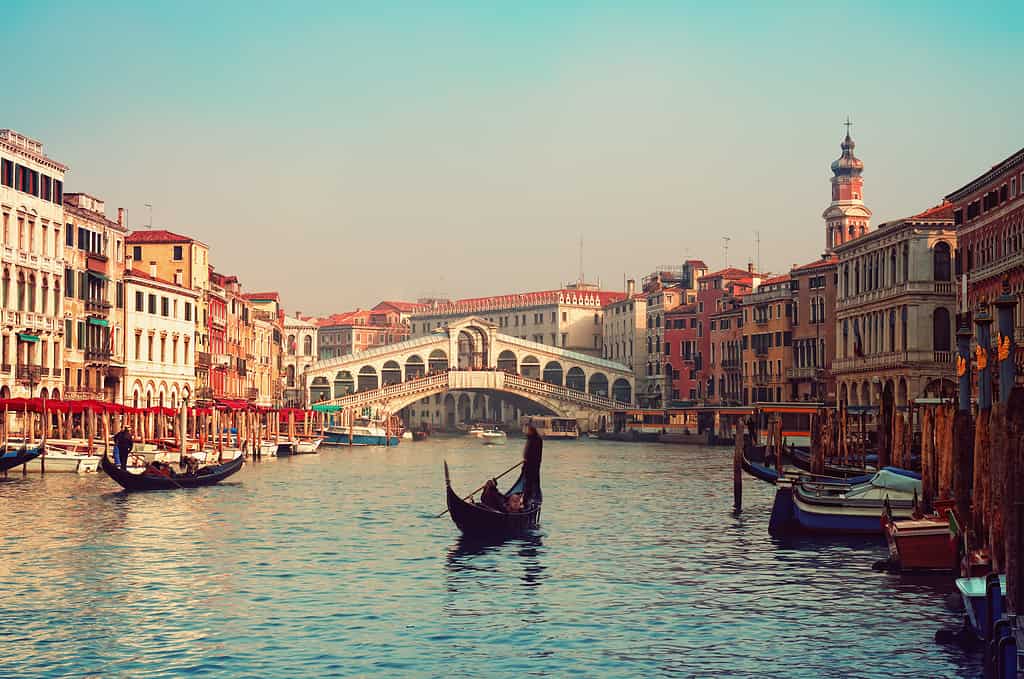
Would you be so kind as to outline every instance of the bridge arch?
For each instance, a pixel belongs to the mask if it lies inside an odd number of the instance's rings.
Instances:
[[[422,377],[425,373],[425,365],[423,359],[419,356],[414,354],[414,355],[408,357],[405,362],[405,381]]]
[[[566,372],[565,386],[570,389],[581,392],[586,392],[586,377],[583,369],[577,366],[573,366]]]
[[[598,396],[608,397],[608,380],[606,375],[601,372],[595,372],[590,376],[589,383],[588,393]]]
[[[376,369],[370,365],[366,365],[361,367],[358,374],[357,391],[364,391],[378,388],[378,378]]]
[[[337,372],[334,379],[334,397],[337,398],[355,391],[355,381],[350,371],[343,370]],[[326,382],[326,377],[323,381]]]
[[[398,362],[393,360],[389,360],[382,365],[381,372],[381,385],[396,384],[402,382],[402,369]]]
[[[616,402],[621,403],[628,404],[632,403],[632,389],[627,379],[619,378],[614,381],[612,388],[612,397]]]
[[[504,350],[497,356],[497,369],[509,373],[518,374],[518,361],[515,353],[510,350]]]
[[[535,379],[540,379],[540,361],[536,356],[528,355],[520,360],[520,373],[521,375]]]
[[[543,381],[552,384],[562,386],[563,382],[563,372],[562,365],[556,361],[550,361],[544,366]]]
[[[435,349],[430,354],[428,358],[428,371],[433,373],[446,371],[449,367],[448,357],[445,351],[441,349]]]
[[[457,408],[458,418],[463,422],[469,423],[472,419],[472,403],[467,393],[461,393],[458,399]]]
[[[311,402],[320,402],[331,398],[331,390],[329,382],[325,376],[318,376],[312,379],[310,387],[310,398]]]

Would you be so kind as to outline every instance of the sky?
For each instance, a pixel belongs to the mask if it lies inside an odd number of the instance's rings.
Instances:
[[[279,290],[288,311],[319,315],[372,305],[383,299],[452,298],[551,289],[578,278],[582,236],[584,275],[607,289],[622,290],[624,279],[697,257],[713,268],[746,265],[759,233],[761,269],[776,272],[816,259],[825,247],[822,214],[830,199],[829,173],[850,115],[874,225],[921,211],[1023,146],[1024,47],[1021,3],[804,3],[782,8],[769,3],[601,2],[279,2],[265,8],[234,2],[95,2],[59,4],[4,2],[4,33],[33,47],[9,54],[0,67],[0,125],[42,140],[46,154],[70,166],[65,188],[105,198],[109,216],[124,206],[132,229],[154,225],[207,242],[216,270],[239,276],[246,291]]]

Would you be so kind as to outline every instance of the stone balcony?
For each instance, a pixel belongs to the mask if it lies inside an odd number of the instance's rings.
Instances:
[[[832,365],[833,374],[863,372],[867,372],[928,364],[948,367],[952,375],[954,369],[953,362],[954,351],[918,351],[890,352],[861,357],[834,359]]]
[[[0,252],[0,257],[3,263],[14,264],[27,267],[57,275],[63,275],[66,261],[62,258],[55,258],[27,252],[5,245]]]
[[[977,266],[968,271],[968,275],[970,283],[980,282],[993,277],[998,277],[1005,273],[1015,269],[1024,268],[1024,251],[1020,251],[1000,258],[983,266]]]
[[[837,300],[837,309],[840,311],[864,305],[883,301],[904,295],[940,295],[949,296],[952,300],[956,294],[955,284],[950,281],[910,281],[891,286],[865,292],[849,297],[842,298]]]

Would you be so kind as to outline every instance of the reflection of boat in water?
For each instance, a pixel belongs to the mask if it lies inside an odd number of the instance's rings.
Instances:
[[[542,502],[538,499],[533,505],[520,512],[502,512],[471,501],[460,498],[451,487],[448,466],[444,463],[448,514],[464,535],[488,538],[494,538],[522,533],[538,526]],[[522,474],[504,495],[510,495],[522,492],[523,479]]]
[[[507,441],[507,436],[504,431],[496,430],[485,431],[480,434],[479,437],[485,445],[504,445]]]
[[[145,473],[137,474],[121,469],[105,454],[101,459],[102,470],[126,490],[133,491],[164,490],[191,488],[217,484],[240,470],[244,463],[244,455],[240,454],[233,459],[222,464],[202,467],[194,474],[184,474],[171,477]]]

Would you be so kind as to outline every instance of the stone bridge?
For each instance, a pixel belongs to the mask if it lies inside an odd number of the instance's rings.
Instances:
[[[315,363],[303,374],[310,403],[327,403],[344,407],[376,407],[394,413],[432,395],[450,391],[476,391],[533,405],[523,407],[533,414],[551,414],[568,417],[582,417],[633,404],[634,376],[629,367],[599,358],[498,333],[496,325],[479,318],[467,318],[449,324],[431,335]]]

